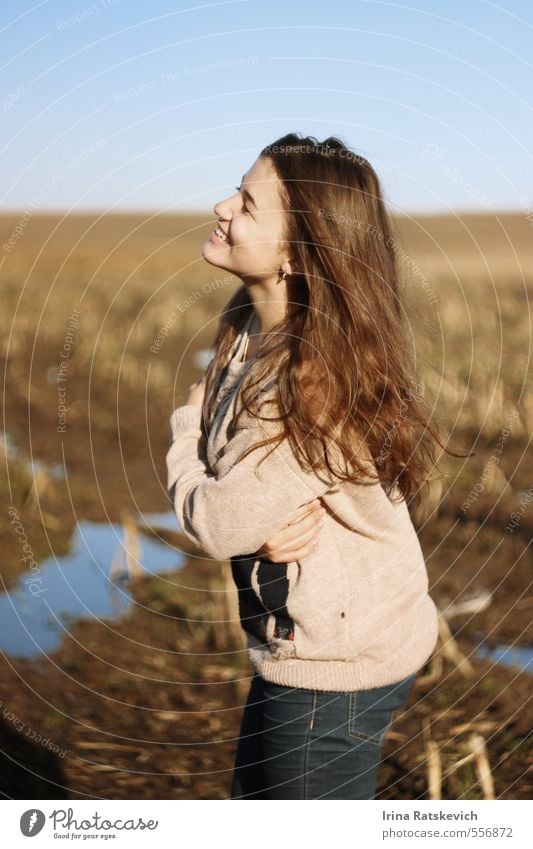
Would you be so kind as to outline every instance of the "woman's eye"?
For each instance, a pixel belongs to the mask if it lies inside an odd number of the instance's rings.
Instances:
[[[242,208],[244,213],[246,214],[250,214],[249,210],[247,208],[245,203],[243,201],[243,205]],[[235,186],[236,191],[239,193],[240,193],[241,189],[239,188],[241,187]]]

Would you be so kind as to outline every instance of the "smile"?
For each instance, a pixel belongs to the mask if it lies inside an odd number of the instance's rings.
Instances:
[[[213,231],[215,235],[223,241],[227,242],[228,240],[227,234],[217,225],[217,226],[214,231]]]

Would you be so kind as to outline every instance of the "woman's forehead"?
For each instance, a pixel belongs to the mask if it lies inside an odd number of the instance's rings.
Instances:
[[[281,181],[271,163],[264,158],[258,158],[242,177],[242,187],[246,188],[253,197],[258,208],[281,208]]]

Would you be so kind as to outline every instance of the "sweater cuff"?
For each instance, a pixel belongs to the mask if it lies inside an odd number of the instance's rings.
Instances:
[[[202,405],[188,404],[179,407],[173,411],[170,417],[170,427],[173,441],[178,436],[188,430],[192,429],[201,431],[202,413]]]

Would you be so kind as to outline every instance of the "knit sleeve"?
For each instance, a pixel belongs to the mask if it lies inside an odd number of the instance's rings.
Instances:
[[[210,473],[200,451],[202,405],[185,405],[175,409],[170,418],[170,445],[166,457],[168,476],[167,490],[183,533],[211,557],[218,560],[254,553],[277,531],[284,526],[290,513],[300,506],[325,493],[332,484],[324,472],[322,478],[301,468],[286,439],[272,451],[273,443],[253,451],[240,461],[239,456],[250,446],[272,436],[271,425],[259,420],[251,426],[240,428],[226,445],[215,474]],[[262,457],[266,459],[256,468]]]

